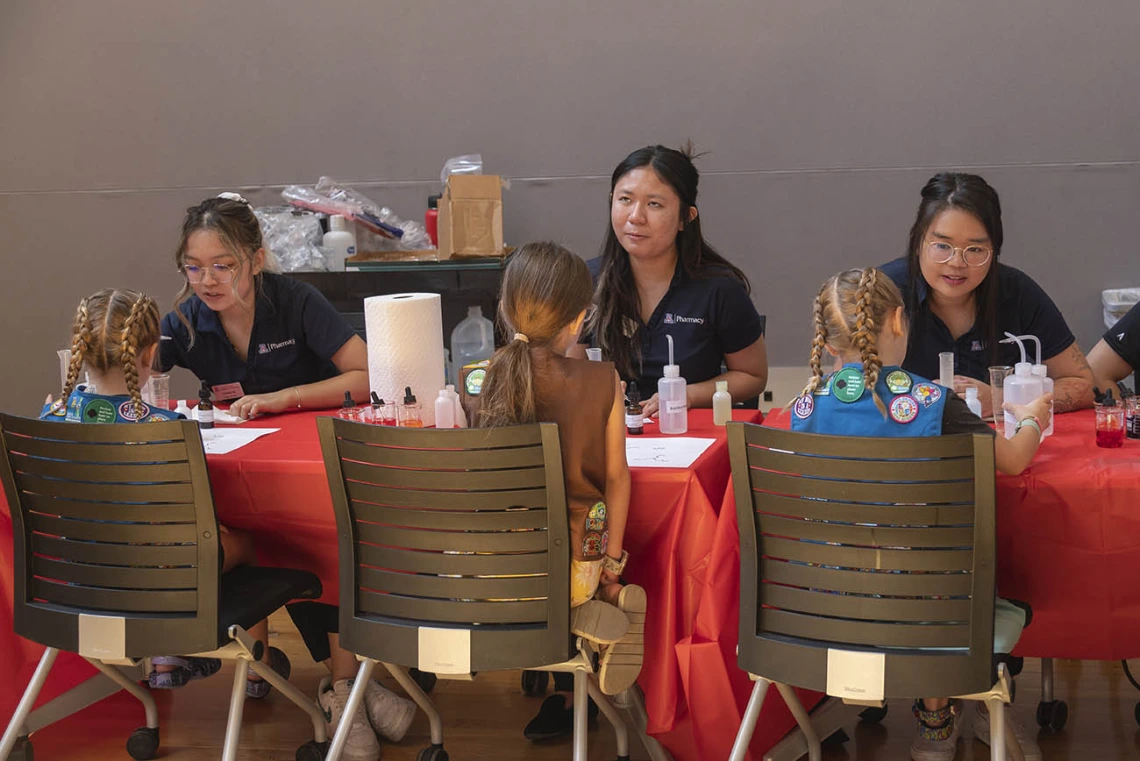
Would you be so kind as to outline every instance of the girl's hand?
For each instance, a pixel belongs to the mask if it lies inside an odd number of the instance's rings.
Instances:
[[[657,417],[659,406],[659,400],[658,395],[656,392],[653,396],[640,402],[642,407],[643,413],[645,417]]]
[[[600,576],[599,585],[616,584],[620,583],[619,576],[609,571],[603,569]]]
[[[250,419],[259,415],[279,413],[284,411],[295,405],[293,388],[289,388],[268,394],[252,395],[243,396],[231,405],[229,412],[233,416],[244,419]]]
[[[992,403],[992,388],[987,384],[970,377],[954,375],[954,391],[964,399],[966,388],[973,387],[978,389],[978,398],[981,404],[983,418],[991,417],[993,412]]]
[[[1008,402],[1003,405],[1003,409],[1011,413],[1019,422],[1029,417],[1036,417],[1040,423],[1043,432],[1051,423],[1050,406],[1053,399],[1053,394],[1047,393],[1024,405],[1014,405]]]

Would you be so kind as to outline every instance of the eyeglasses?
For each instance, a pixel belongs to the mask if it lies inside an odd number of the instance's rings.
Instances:
[[[954,256],[956,252],[960,252],[965,265],[972,267],[981,267],[988,262],[992,254],[992,249],[977,245],[971,245],[964,247],[956,247],[947,242],[931,240],[926,243],[927,254],[931,261],[939,264],[949,262]]]
[[[201,283],[204,279],[207,272],[211,274],[214,281],[220,284],[226,284],[232,282],[236,265],[219,264],[215,263],[207,267],[195,265],[184,265],[179,269],[189,283],[194,284]]]

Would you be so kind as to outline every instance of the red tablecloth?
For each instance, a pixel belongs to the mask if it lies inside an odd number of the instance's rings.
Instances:
[[[716,643],[725,626],[735,642],[735,591],[728,595],[724,585],[735,581],[736,567],[723,562],[736,547],[735,531],[728,535],[722,512],[730,471],[724,429],[712,426],[710,410],[692,411],[688,436],[716,438],[716,442],[688,469],[635,468],[627,544],[632,557],[627,573],[629,580],[646,587],[649,599],[645,666],[640,681],[645,692],[651,731],[681,760],[726,757],[735,731],[737,696],[721,687],[728,679],[739,688],[741,676],[731,660],[707,661],[693,639]],[[312,412],[267,418],[256,425],[281,429],[228,455],[207,458],[219,522],[252,533],[262,564],[301,567],[316,572],[324,582],[324,600],[334,604],[338,597],[337,552],[335,523]],[[5,504],[0,517],[0,543],[3,603],[0,607],[0,676],[8,686],[0,700],[0,711],[11,713],[42,649],[15,636],[11,630],[11,524]],[[769,747],[791,727],[793,721],[774,692],[752,747]],[[45,691],[45,698],[61,692],[92,671],[83,661],[62,654]],[[758,421],[758,412],[738,411],[736,420]],[[656,435],[656,426],[646,426],[646,436]]]

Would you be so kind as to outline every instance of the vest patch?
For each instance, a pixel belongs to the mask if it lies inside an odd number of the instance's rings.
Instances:
[[[913,390],[913,395],[926,408],[930,407],[942,397],[942,391],[937,385],[929,383],[922,383],[916,385]]]
[[[838,400],[845,403],[854,403],[860,399],[865,389],[865,382],[862,373],[853,368],[844,368],[837,372],[833,378],[831,384],[833,393]]]
[[[891,393],[896,394],[904,394],[911,390],[913,382],[910,376],[905,371],[897,370],[888,374],[885,380],[887,386]]]
[[[793,411],[796,416],[802,419],[806,419],[813,413],[815,404],[814,400],[812,395],[803,395],[797,399],[793,406]]]
[[[892,420],[899,423],[904,424],[910,423],[917,417],[919,409],[918,403],[915,398],[909,395],[902,395],[894,398],[891,403],[889,409],[889,414]]]

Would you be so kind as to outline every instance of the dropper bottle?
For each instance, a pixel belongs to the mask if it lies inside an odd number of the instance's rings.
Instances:
[[[412,393],[410,387],[405,387],[405,397],[400,408],[400,419],[399,423],[400,427],[419,428],[423,427],[421,407],[416,398]]]
[[[659,429],[662,434],[683,434],[687,432],[687,385],[685,379],[681,377],[679,365],[674,363],[674,343],[671,335],[666,335],[669,351],[669,363],[664,368],[664,376],[658,381],[659,421]]]

